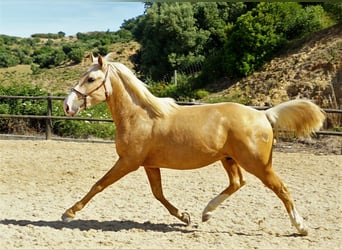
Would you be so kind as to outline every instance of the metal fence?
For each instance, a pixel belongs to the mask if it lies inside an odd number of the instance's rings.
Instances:
[[[31,119],[41,119],[45,120],[46,127],[45,132],[45,136],[47,140],[52,139],[52,120],[75,120],[84,121],[107,122],[113,122],[112,119],[94,118],[79,117],[57,116],[52,115],[52,102],[56,100],[61,101],[65,99],[65,97],[57,96],[52,96],[50,93],[46,96],[14,96],[0,95],[0,99],[19,99],[42,100],[47,100],[46,115],[20,115],[4,114],[0,114],[0,118],[8,118]],[[342,132],[324,130],[316,132],[317,135],[323,135],[342,136]],[[337,114],[342,116],[342,110],[336,109],[323,109],[326,113]],[[184,102],[178,102],[179,105],[202,105],[202,103]],[[253,106],[253,108],[260,110],[265,110],[270,107],[264,106]],[[342,119],[338,119],[341,121]]]

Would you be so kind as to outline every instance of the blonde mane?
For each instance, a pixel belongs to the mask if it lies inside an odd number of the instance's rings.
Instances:
[[[148,90],[146,85],[140,80],[124,65],[120,63],[116,62],[107,62],[109,66],[107,69],[115,72],[109,72],[118,76],[135,103],[138,103],[142,107],[147,110],[149,114],[153,117],[164,117],[170,113],[174,110],[178,108],[178,106],[172,98],[159,98],[155,96]]]

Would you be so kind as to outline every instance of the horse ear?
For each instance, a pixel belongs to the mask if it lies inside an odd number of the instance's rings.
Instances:
[[[90,53],[90,58],[91,62],[94,62],[96,59],[93,54],[94,53]]]
[[[111,52],[109,53],[104,57],[106,61],[110,61],[110,56],[111,58],[114,54],[115,53]]]
[[[98,64],[102,67],[100,68],[105,69],[106,65],[105,59],[100,55],[98,57]]]

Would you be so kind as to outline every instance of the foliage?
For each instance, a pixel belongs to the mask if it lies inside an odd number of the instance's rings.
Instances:
[[[46,113],[45,107],[47,106],[46,101],[39,100],[23,99],[0,99],[0,112],[4,114],[36,115],[45,115]],[[35,130],[39,133],[45,127],[45,123],[41,120],[32,120],[10,119],[1,119],[0,126],[0,131],[3,133],[9,133],[16,132],[22,133],[27,132],[31,130]],[[39,88],[30,84],[25,84],[21,85],[15,85],[8,87],[0,87],[0,95],[27,96],[46,95],[46,93]]]
[[[180,69],[199,62],[203,65],[202,71],[195,83],[191,83],[193,88],[200,88],[224,76],[237,77],[249,75],[273,57],[288,41],[302,37],[323,27],[324,20],[327,15],[320,3],[304,4],[292,2],[233,3],[223,2],[171,2],[153,2],[145,4],[145,14],[134,19],[129,19],[121,27],[131,31],[137,41],[141,43],[141,49],[134,59],[137,71],[146,78],[150,78],[154,81],[159,82],[176,69]]]
[[[53,39],[57,39],[65,37],[65,33],[61,31],[56,34],[52,33],[40,33],[32,34],[31,37],[34,38],[40,38]]]
[[[193,84],[195,79],[190,76],[182,74],[177,74],[177,83],[170,83],[160,82],[156,83],[151,81],[149,86],[152,93],[157,96],[162,97],[170,97],[175,99],[178,101],[190,101],[193,99],[199,99],[204,97],[208,95],[208,92],[202,89],[194,90]],[[175,78],[172,78],[171,82],[175,82]]]
[[[0,67],[8,67],[17,65],[19,63],[19,59],[9,51],[8,50],[4,48],[0,48]]]
[[[53,132],[57,135],[65,137],[84,138],[94,137],[108,139],[113,139],[115,128],[112,123],[104,122],[99,122],[93,123],[85,121],[53,120],[52,122]],[[0,101],[0,113],[5,114],[36,115],[45,116],[47,112],[47,99],[41,99],[36,100],[28,99],[10,99],[2,98]],[[45,131],[45,120],[41,119],[21,119],[9,118],[0,120],[0,133],[17,133],[22,134],[35,132],[36,133],[41,133]],[[6,87],[0,86],[0,95],[19,96],[47,96],[47,92],[43,91],[40,87],[29,84],[23,84],[21,85],[14,85]],[[81,112],[80,117],[95,117],[99,118],[110,119],[110,115],[107,108],[106,104],[101,104],[91,108],[87,111]],[[53,106],[52,115],[57,116],[63,116],[64,113],[61,101],[54,101]]]
[[[96,43],[98,45],[107,45],[118,42],[126,42],[132,40],[132,33],[126,30],[120,30],[116,32],[105,31],[107,32],[96,32],[82,33],[80,32],[76,34],[77,40],[83,42],[83,43],[92,44]]]
[[[192,3],[188,2],[182,3],[176,3],[162,2],[160,3],[152,3],[147,5],[146,14],[136,19],[136,25],[133,24],[133,20],[129,20],[123,27],[130,29],[142,46],[137,63],[139,63],[137,70],[146,76],[150,77],[155,81],[160,81],[164,75],[168,74],[175,69],[185,68],[192,64],[204,62],[206,57],[212,53],[215,48],[223,45],[226,38],[225,27],[227,22],[233,22],[246,8],[244,3],[223,3],[206,2]]]
[[[62,120],[57,120],[53,122],[53,133],[60,136],[65,137],[80,138],[85,139],[93,137],[105,139],[114,139],[115,127],[113,123],[105,122],[94,122],[84,121]],[[93,117],[105,119],[111,119],[106,103],[102,103],[92,107],[85,111],[81,112],[79,116],[84,117]],[[55,106],[53,112],[56,115],[63,115],[64,113],[62,106]]]
[[[33,55],[33,62],[37,64],[42,68],[49,68],[51,67],[60,65],[66,59],[66,55],[65,54],[61,48],[54,48],[48,44],[36,50]]]
[[[130,31],[126,30],[122,30],[115,32],[108,32],[77,33],[77,41],[65,42],[65,34],[63,31],[56,34],[49,33],[45,34],[34,34],[28,39],[23,39],[4,35],[0,35],[0,67],[10,67],[19,64],[36,64],[32,67],[36,70],[36,65],[39,65],[39,68],[50,68],[59,66],[68,61],[75,63],[80,63],[83,59],[86,51],[90,51],[104,55],[111,51],[109,45],[118,42],[126,42],[132,40],[132,35]]]
[[[141,52],[141,65],[140,70],[143,74],[151,76],[153,80],[160,80],[162,76],[170,72],[174,67],[185,66],[185,63],[189,63],[189,59],[193,63],[199,60],[203,60],[203,57],[198,57],[199,50],[208,38],[209,33],[195,26],[195,21],[191,3],[172,3],[162,2],[160,3],[153,3],[151,7],[147,10],[146,14],[139,24],[141,27],[141,35],[138,40],[142,45],[143,49]]]
[[[86,50],[83,44],[79,42],[75,43],[67,43],[62,46],[62,49],[63,51],[69,59],[76,63],[78,63],[82,62],[84,55]]]
[[[262,2],[255,8],[245,14],[240,16],[234,26],[228,32],[228,39],[224,48],[224,63],[226,71],[232,75],[244,76],[250,74],[259,68],[275,54],[288,40],[300,37],[307,33],[315,31],[321,28],[320,17],[323,11],[322,6],[310,6],[303,8],[299,3],[291,2],[285,3],[275,2],[271,3],[267,2]]]
[[[327,2],[323,4],[323,7],[336,22],[341,23],[342,21],[342,3],[334,2]]]
[[[230,95],[218,96],[211,96],[208,98],[204,98],[204,101],[207,103],[212,103],[229,102],[234,102],[244,104],[244,105],[248,105],[250,102],[249,98],[244,96],[243,94],[238,91],[236,91],[229,94]]]

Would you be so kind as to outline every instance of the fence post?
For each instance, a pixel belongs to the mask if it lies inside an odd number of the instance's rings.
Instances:
[[[52,122],[51,118],[46,118],[46,140],[50,140],[51,138]],[[47,102],[47,116],[50,117],[52,116],[52,104],[51,93],[48,93]]]
[[[177,85],[177,70],[174,70],[174,83],[176,87]]]

